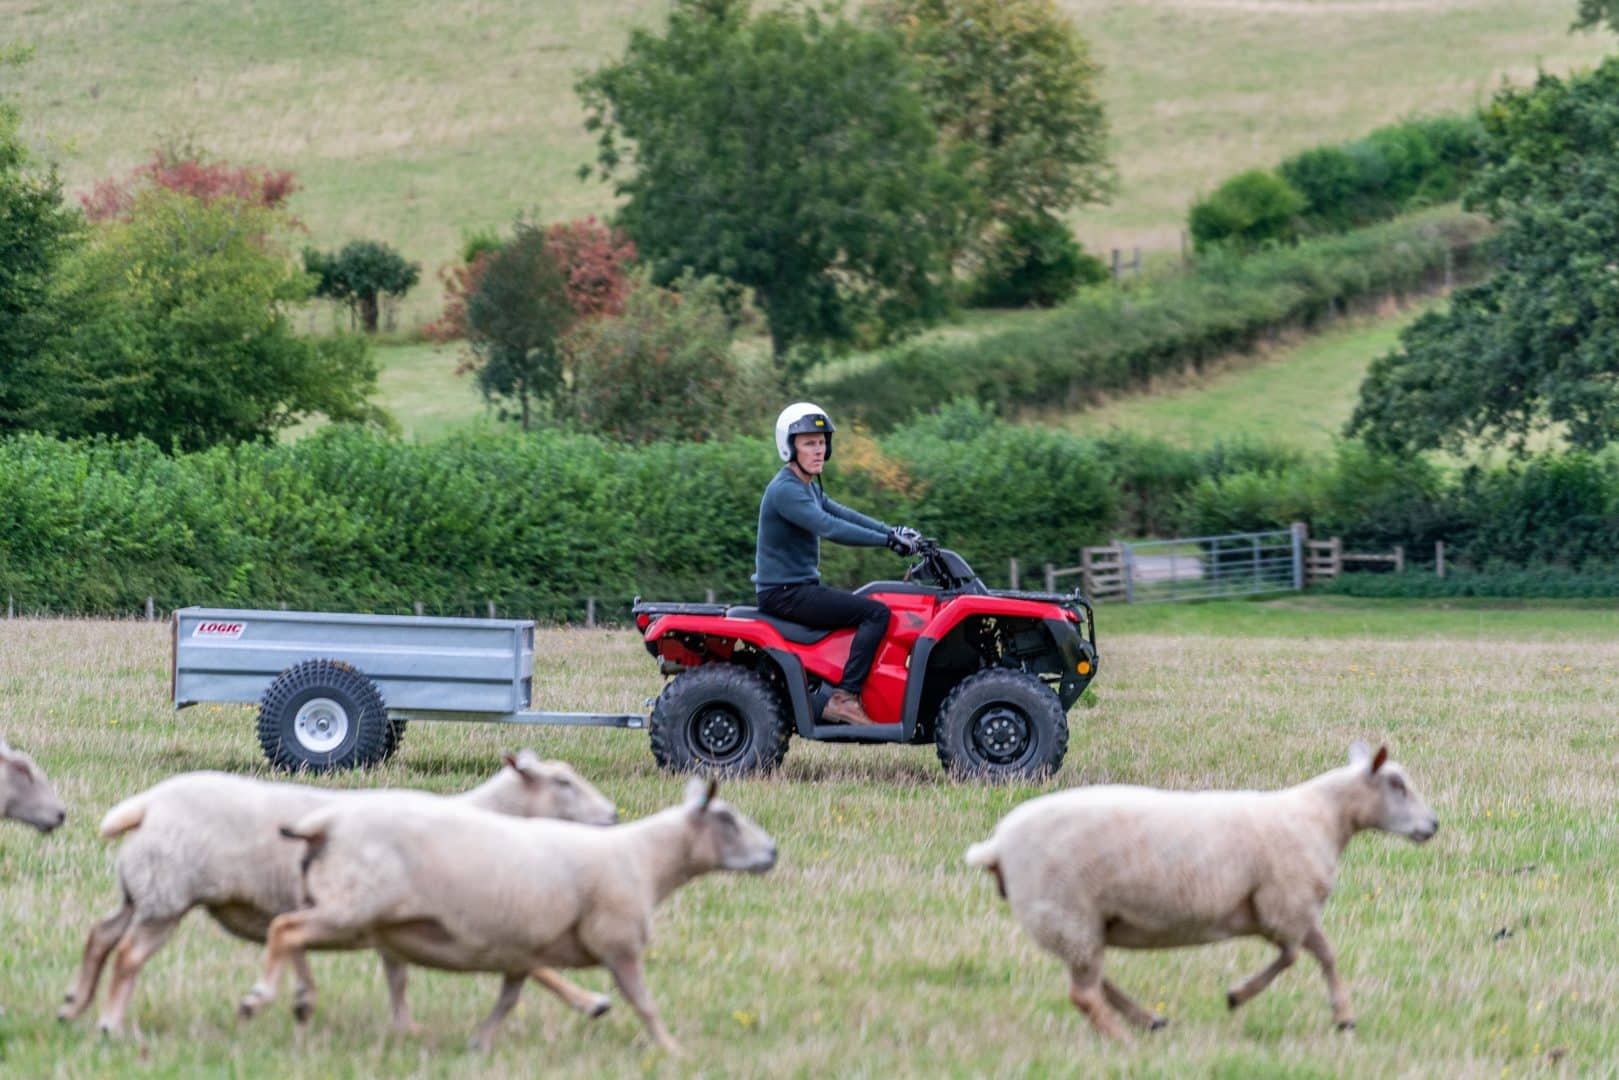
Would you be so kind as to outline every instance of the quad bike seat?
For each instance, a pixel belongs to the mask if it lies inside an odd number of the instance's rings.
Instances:
[[[828,629],[813,628],[762,613],[756,606],[736,606],[728,609],[725,613],[728,618],[757,620],[772,626],[788,641],[799,644],[814,645],[835,631]]]

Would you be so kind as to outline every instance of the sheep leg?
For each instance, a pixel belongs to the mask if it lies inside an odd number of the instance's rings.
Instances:
[[[251,1019],[275,996],[283,968],[290,961],[297,971],[299,982],[298,996],[295,1002],[295,1017],[301,1005],[312,1010],[314,987],[305,952],[308,946],[348,941],[350,929],[333,916],[316,908],[306,908],[277,916],[269,926],[262,975],[241,1001],[237,1014],[243,1019]]]
[[[58,1020],[66,1022],[76,1019],[86,1011],[93,1001],[99,981],[109,956],[124,934],[132,920],[135,910],[132,900],[126,895],[118,909],[111,915],[95,923],[90,930],[85,945],[80,969],[74,985],[64,995],[64,1004],[58,1012]]]
[[[620,991],[633,1007],[657,1045],[671,1054],[681,1054],[681,1048],[662,1023],[645,982],[641,959],[639,955],[632,954],[605,961]]]
[[[1355,1026],[1349,1003],[1347,990],[1337,972],[1334,952],[1320,927],[1316,925],[1311,928],[1304,940],[1304,946],[1318,961],[1327,984],[1335,1023],[1339,1031],[1352,1030]]]
[[[132,995],[135,981],[141,968],[167,940],[179,923],[180,916],[167,919],[144,919],[135,922],[120,940],[113,958],[113,970],[104,1011],[99,1019],[98,1028],[105,1035],[117,1035],[123,1032],[125,1015]]]
[[[1072,964],[1070,968],[1070,999],[1077,1008],[1086,1015],[1094,1028],[1103,1035],[1125,1043],[1131,1042],[1130,1035],[1110,1006],[1103,988],[1104,983],[1099,964]]]
[[[1129,1022],[1137,1026],[1150,1030],[1158,1030],[1166,1026],[1169,1021],[1143,1007],[1105,977],[1102,981],[1102,989],[1107,1002]]]
[[[491,1048],[496,1030],[517,1003],[529,972],[505,973],[497,1001],[493,1009],[469,1041],[469,1049],[485,1053]]]
[[[390,1005],[391,1029],[398,1034],[417,1034],[420,1029],[411,1019],[406,995],[408,968],[404,961],[390,953],[378,950],[383,967],[389,995]]]
[[[590,991],[574,983],[553,969],[541,967],[530,972],[531,977],[573,1009],[595,1020],[610,1010],[611,1002],[607,995]]]
[[[1279,945],[1280,952],[1277,958],[1267,967],[1238,986],[1228,991],[1227,998],[1228,1007],[1233,1010],[1250,1000],[1269,986],[1274,979],[1291,966],[1297,958],[1297,946],[1292,943],[1284,943]]]

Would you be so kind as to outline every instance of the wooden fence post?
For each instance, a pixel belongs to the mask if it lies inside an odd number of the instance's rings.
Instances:
[[[8,594],[7,613],[7,618],[11,619],[15,617],[15,610],[14,597]]]
[[[1439,578],[1444,578],[1445,574],[1445,546],[1444,541],[1440,540],[1435,542],[1436,573]]]
[[[1394,572],[1398,574],[1404,571],[1404,545],[1396,545],[1394,549]]]
[[[1331,575],[1334,579],[1342,574],[1342,543],[1341,538],[1336,536],[1331,539],[1330,559],[1331,565]]]
[[[1045,588],[1048,593],[1054,593],[1056,590],[1056,569],[1054,564],[1047,562],[1044,567],[1045,575]]]
[[[1018,590],[1020,587],[1020,572],[1019,562],[1016,557],[1009,558],[1009,586],[1011,590]]]
[[[145,601],[144,609],[146,621],[155,621],[155,612],[154,597],[148,596]]]
[[[424,603],[418,600],[413,603],[414,614],[419,617],[424,614]]]
[[[710,588],[705,591],[706,602],[713,605],[716,601],[716,594],[714,589]]]
[[[591,629],[595,628],[596,622],[595,614],[596,604],[595,598],[592,596],[587,598],[586,627]]]
[[[486,606],[487,614],[487,618],[492,619],[497,618],[497,609],[495,601],[489,599]]]

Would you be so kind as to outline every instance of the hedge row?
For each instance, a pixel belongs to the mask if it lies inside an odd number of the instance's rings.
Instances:
[[[1014,329],[962,343],[934,342],[898,348],[861,367],[827,373],[814,388],[816,399],[884,431],[959,397],[994,404],[1006,412],[1027,409],[1074,409],[1112,393],[1139,388],[1157,376],[1202,366],[1213,358],[1247,349],[1283,329],[1312,326],[1355,305],[1433,288],[1448,262],[1465,271],[1487,227],[1482,219],[1451,210],[1429,212],[1344,236],[1248,256],[1218,255],[1199,260],[1195,270],[1130,290],[1088,290],[1060,310],[1027,319]]]
[[[1619,565],[1611,564],[1574,569],[1553,565],[1525,567],[1492,566],[1481,570],[1449,570],[1443,579],[1432,573],[1409,572],[1402,574],[1370,573],[1347,574],[1321,587],[1324,591],[1363,598],[1436,599],[1473,597],[1504,599],[1619,599]]]

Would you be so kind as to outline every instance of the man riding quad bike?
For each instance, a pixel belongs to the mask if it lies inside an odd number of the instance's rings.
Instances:
[[[831,421],[815,406],[803,402],[784,411],[776,431],[784,465],[761,505],[758,606],[638,602],[633,610],[647,648],[670,679],[654,706],[649,726],[654,756],[663,768],[740,774],[771,770],[783,760],[791,734],[821,741],[935,743],[941,763],[950,773],[1035,778],[1059,768],[1067,746],[1066,712],[1090,682],[1097,668],[1093,611],[1079,595],[989,590],[960,556],[908,529],[889,527],[830,501],[813,482],[830,453]],[[816,565],[820,535],[850,543],[888,546],[918,558],[900,581],[875,581],[850,594],[820,586]]]

